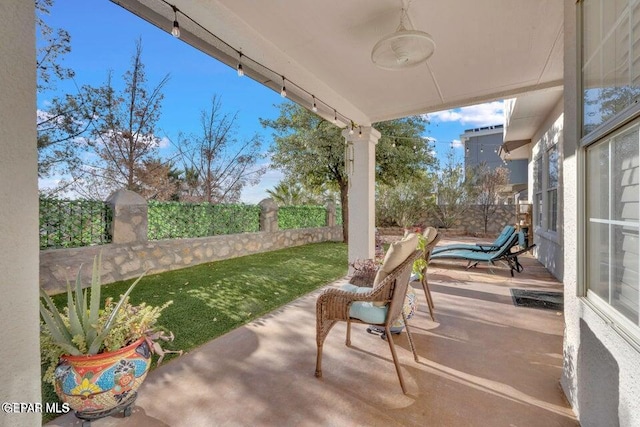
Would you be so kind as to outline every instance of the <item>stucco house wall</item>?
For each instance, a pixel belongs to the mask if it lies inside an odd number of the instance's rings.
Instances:
[[[557,228],[555,232],[548,229],[546,214],[548,206],[548,201],[543,202],[542,225],[537,227],[534,221],[534,242],[537,246],[534,253],[538,260],[559,280],[563,281],[564,265],[562,241],[563,229],[563,221],[562,158],[564,115],[564,104],[561,99],[553,109],[542,125],[536,132],[532,140],[533,144],[529,161],[529,193],[533,199],[536,177],[534,173],[535,159],[544,154],[553,144],[557,144],[560,155],[559,166],[558,203],[558,211]],[[534,205],[534,219],[536,213]],[[546,175],[546,169],[542,170]]]

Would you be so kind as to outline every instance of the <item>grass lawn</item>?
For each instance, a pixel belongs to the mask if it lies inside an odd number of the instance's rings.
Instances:
[[[230,331],[342,276],[347,273],[347,246],[341,243],[325,242],[209,263],[178,270],[148,276],[142,279],[130,296],[131,304],[137,304],[143,301],[151,305],[161,305],[170,299],[174,303],[164,310],[159,322],[160,327],[175,333],[175,342],[162,344],[164,349],[188,351]],[[118,298],[134,280],[129,280],[102,286],[102,299],[109,297]],[[55,402],[59,400],[50,384],[43,383],[43,402]],[[59,294],[52,299],[59,307],[66,302],[66,294]],[[168,354],[163,363],[176,355]]]

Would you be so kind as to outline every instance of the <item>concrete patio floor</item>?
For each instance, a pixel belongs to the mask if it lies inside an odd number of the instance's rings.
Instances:
[[[419,303],[418,312],[410,322],[420,361],[414,362],[405,333],[394,338],[408,390],[407,396],[402,393],[387,343],[376,336],[368,334],[364,325],[353,325],[351,349],[344,345],[345,324],[337,324],[325,342],[322,379],[315,378],[315,301],[320,291],[305,296],[280,309],[161,366],[150,373],[141,388],[132,416],[127,418],[111,417],[92,422],[94,426],[460,426],[574,426],[578,423],[559,386],[562,364],[563,317],[561,312],[513,306],[509,287],[562,291],[562,286],[532,257],[523,257],[524,272],[511,279],[507,269],[497,267],[492,274],[485,266],[466,271],[462,262],[436,261],[429,266],[429,281],[434,298],[436,321],[430,319],[424,295],[418,283],[413,284]],[[47,424],[53,426],[81,425],[71,413]],[[193,319],[206,327],[207,319]]]

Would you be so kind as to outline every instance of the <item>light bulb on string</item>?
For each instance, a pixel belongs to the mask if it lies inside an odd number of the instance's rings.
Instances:
[[[362,128],[363,127],[359,126],[359,138],[362,138]]]
[[[171,33],[174,37],[179,38],[180,36],[180,27],[177,18],[177,12],[178,10],[176,6],[172,6],[174,13],[174,17],[173,26],[171,32]]]
[[[483,146],[481,145],[480,149],[480,153],[483,153]]]
[[[354,133],[354,125],[352,121],[351,123],[349,133],[349,135],[353,135]]]
[[[313,102],[312,107],[312,111],[315,113],[319,112],[318,111],[316,100],[315,96],[313,94],[312,96]]]
[[[283,75],[282,80],[282,88],[280,94],[283,98],[286,98],[287,96],[286,88],[285,83],[285,79]]]
[[[334,108],[334,124],[336,124],[336,126],[338,122],[337,113],[337,112]]]
[[[244,76],[244,72],[242,62],[242,54],[243,53],[239,52],[239,61],[237,67],[237,73],[239,77],[240,77]]]

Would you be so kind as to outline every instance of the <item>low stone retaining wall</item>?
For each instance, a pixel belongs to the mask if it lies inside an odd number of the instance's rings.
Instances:
[[[79,248],[44,250],[40,252],[40,286],[49,293],[61,293],[66,289],[67,277],[73,283],[80,265],[83,265],[82,272],[83,284],[88,285],[91,281],[92,265],[94,256],[102,253],[102,284],[138,277],[146,270],[151,274],[188,267],[204,263],[313,243],[328,241],[343,241],[342,225],[330,227],[314,228],[236,234],[197,238],[161,240],[129,244],[112,244]]]

